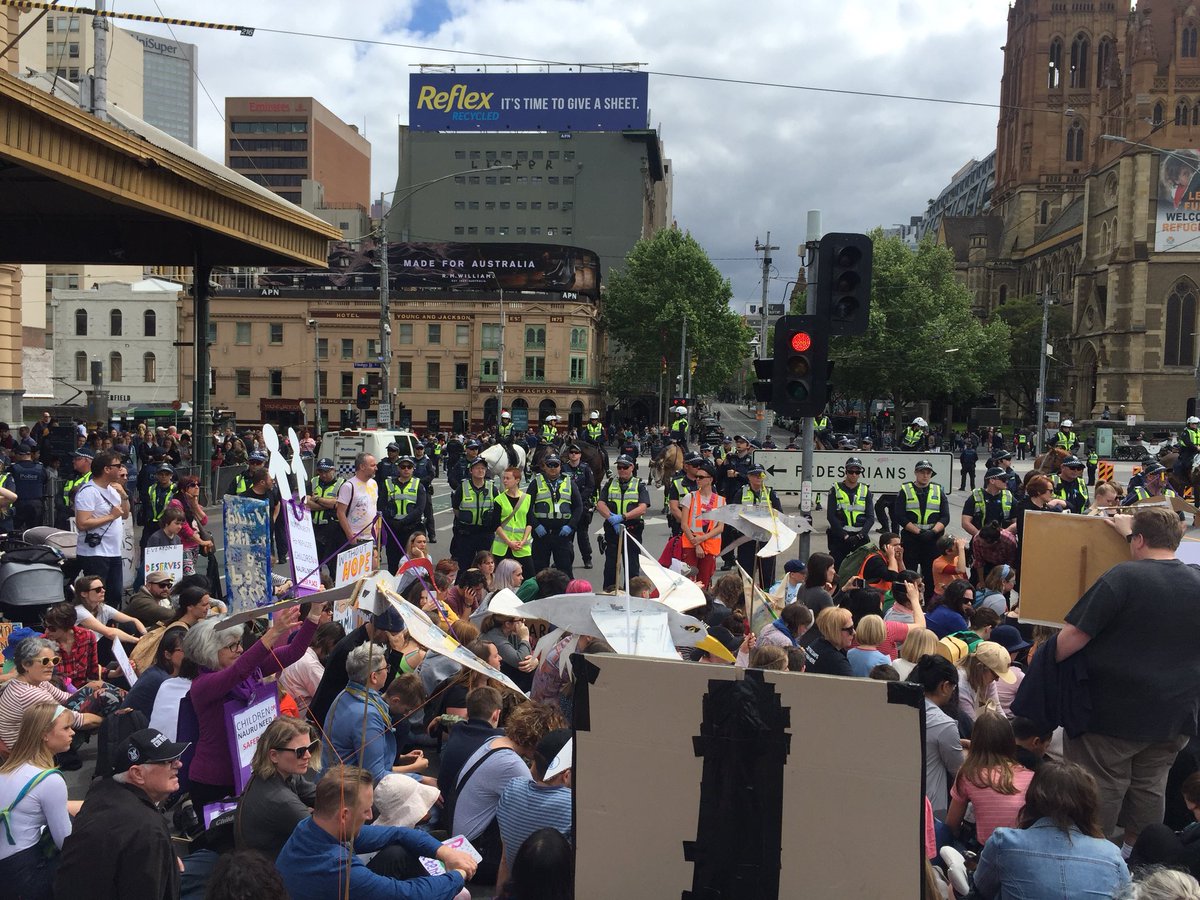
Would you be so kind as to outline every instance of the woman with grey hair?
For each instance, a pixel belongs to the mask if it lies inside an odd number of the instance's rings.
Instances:
[[[56,667],[61,662],[56,642],[40,637],[27,637],[16,645],[13,655],[17,675],[9,681],[0,696],[0,741],[4,746],[5,752],[14,745],[19,734],[22,716],[27,708],[37,703],[49,702],[69,707],[72,696],[50,683]],[[73,712],[72,727],[78,730],[96,729],[100,724],[103,717],[89,712]]]
[[[486,599],[490,599],[494,594],[506,588],[515,593],[524,580],[523,571],[519,562],[510,558],[497,562],[491,583],[491,590]]]
[[[397,751],[397,743],[388,703],[381,692],[387,679],[388,667],[384,645],[368,642],[352,649],[346,659],[346,669],[349,680],[347,686],[334,700],[324,721],[324,766],[343,765],[359,766],[371,772],[376,784],[392,771]]]
[[[191,626],[184,640],[184,655],[199,667],[199,673],[192,682],[189,693],[199,729],[194,755],[188,770],[191,798],[198,807],[222,800],[234,794],[234,781],[224,709],[226,702],[235,701],[244,706],[251,703],[268,676],[277,674],[300,658],[313,640],[325,604],[313,604],[307,617],[288,643],[281,642],[299,620],[299,608],[293,607],[275,613],[271,625],[261,638],[243,652],[241,627],[217,630],[218,620],[211,618]]]

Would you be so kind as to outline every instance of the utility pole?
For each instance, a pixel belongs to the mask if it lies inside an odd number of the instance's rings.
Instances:
[[[1043,289],[1042,300],[1043,310],[1041,340],[1039,355],[1039,382],[1037,398],[1037,412],[1036,455],[1041,456],[1044,451],[1044,443],[1047,367],[1048,363],[1047,352],[1049,313],[1051,300],[1050,283],[1048,280]]]
[[[94,73],[92,78],[91,111],[99,120],[108,121],[107,104],[107,70],[108,54],[107,41],[109,24],[107,18],[101,15],[95,15],[92,24],[94,39]],[[105,0],[97,0],[95,8],[97,12],[103,12],[105,8]]]
[[[377,251],[380,269],[380,316],[379,329],[381,376],[381,392],[377,416],[379,429],[389,429],[393,426],[391,420],[392,402],[390,371],[391,352],[390,337],[391,332],[389,302],[390,281],[388,252],[389,244],[382,214],[384,207],[385,193],[381,193],[381,218],[377,241]],[[365,409],[363,417],[365,426]]]
[[[680,394],[685,394],[685,376],[687,353],[686,349],[687,327],[687,319],[684,315],[681,334],[680,357],[680,365],[678,387]],[[668,426],[672,420],[671,415],[667,415],[666,420]]]
[[[767,315],[769,280],[770,268],[773,263],[769,253],[780,248],[770,244],[770,231],[767,231],[766,243],[761,243],[755,238],[755,252],[763,252],[762,271],[758,357],[762,359],[766,351],[767,333]],[[766,412],[764,403],[760,400],[756,406],[756,437],[760,443],[765,439],[767,432]]]
[[[821,210],[808,210],[805,249],[807,255],[806,292],[806,315],[816,314],[816,302],[817,264],[819,243],[822,236]],[[802,478],[801,511],[811,517],[813,507],[812,486],[814,461],[813,457],[815,437],[814,421],[812,417],[805,417],[802,426]],[[811,531],[799,535],[798,559],[807,560],[810,553]],[[824,373],[818,373],[818,377],[824,377]]]

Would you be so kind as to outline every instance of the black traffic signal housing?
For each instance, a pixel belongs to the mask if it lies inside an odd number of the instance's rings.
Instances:
[[[758,358],[754,360],[754,366],[756,378],[753,388],[755,400],[764,403],[771,404],[775,399],[772,380],[774,375],[774,358]]]
[[[356,403],[358,409],[365,410],[370,408],[372,400],[372,392],[370,386],[366,384],[361,384],[357,386]]]
[[[850,233],[829,233],[822,237],[819,244],[817,266],[816,313],[829,321],[829,335],[852,335],[865,334],[869,326],[869,312],[873,251],[872,241],[867,235]]]
[[[775,324],[774,356],[772,360],[770,408],[779,414],[794,418],[820,416],[827,403],[829,371],[828,358],[830,330],[828,321],[817,315],[783,316]]]

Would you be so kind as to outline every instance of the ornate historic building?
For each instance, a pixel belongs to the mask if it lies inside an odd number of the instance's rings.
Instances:
[[[1196,390],[1198,290],[1200,279],[1200,141],[1200,7],[1190,0],[1152,0],[1132,10],[1130,0],[1016,0],[1009,13],[996,152],[996,173],[991,215],[1001,220],[999,228],[985,216],[944,219],[939,234],[954,250],[978,308],[985,315],[1013,296],[1048,295],[1071,312],[1068,390],[1059,408],[1078,419],[1096,418],[1105,406],[1154,421],[1181,421]]]

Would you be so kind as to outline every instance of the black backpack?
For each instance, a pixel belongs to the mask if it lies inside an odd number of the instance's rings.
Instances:
[[[110,777],[114,771],[113,761],[116,750],[125,739],[134,732],[147,728],[149,723],[145,714],[139,710],[129,709],[128,711],[110,715],[104,718],[98,730],[98,741],[96,777]]]

